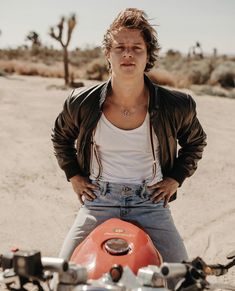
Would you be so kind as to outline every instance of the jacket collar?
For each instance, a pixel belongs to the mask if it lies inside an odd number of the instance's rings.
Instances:
[[[111,76],[104,84],[104,85],[101,90],[99,104],[100,108],[101,108],[106,98],[111,91],[112,87],[111,86]]]
[[[151,81],[147,75],[144,75],[145,84],[146,84],[149,90],[149,95],[150,99],[149,102],[149,106],[148,111],[151,112],[157,111],[159,108],[159,101],[158,86]]]

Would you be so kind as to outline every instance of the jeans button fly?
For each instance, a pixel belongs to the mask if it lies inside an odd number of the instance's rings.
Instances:
[[[124,186],[122,188],[122,193],[123,195],[128,194],[126,193],[132,190],[130,187]]]

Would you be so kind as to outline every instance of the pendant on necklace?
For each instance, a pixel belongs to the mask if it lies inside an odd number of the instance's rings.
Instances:
[[[129,117],[131,114],[131,112],[129,110],[125,109],[122,111],[122,113],[125,117]]]

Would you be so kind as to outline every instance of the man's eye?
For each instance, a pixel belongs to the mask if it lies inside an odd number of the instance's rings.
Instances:
[[[119,46],[115,48],[118,50],[123,50],[125,48],[123,46]]]

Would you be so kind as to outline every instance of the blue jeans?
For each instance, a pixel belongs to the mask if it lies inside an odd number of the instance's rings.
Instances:
[[[155,204],[149,199],[152,192],[147,189],[145,181],[140,185],[124,183],[126,184],[121,184],[97,181],[92,182],[99,185],[99,190],[94,191],[97,197],[95,200],[91,201],[85,200],[85,204],[80,208],[76,218],[64,242],[59,256],[67,260],[70,258],[76,246],[84,240],[95,227],[107,220],[111,218],[118,218],[130,222],[138,223],[148,234],[152,240],[155,246],[161,254],[165,262],[180,262],[187,259],[187,253],[182,240],[174,224],[169,207],[165,208],[163,206],[163,200],[156,204]]]

